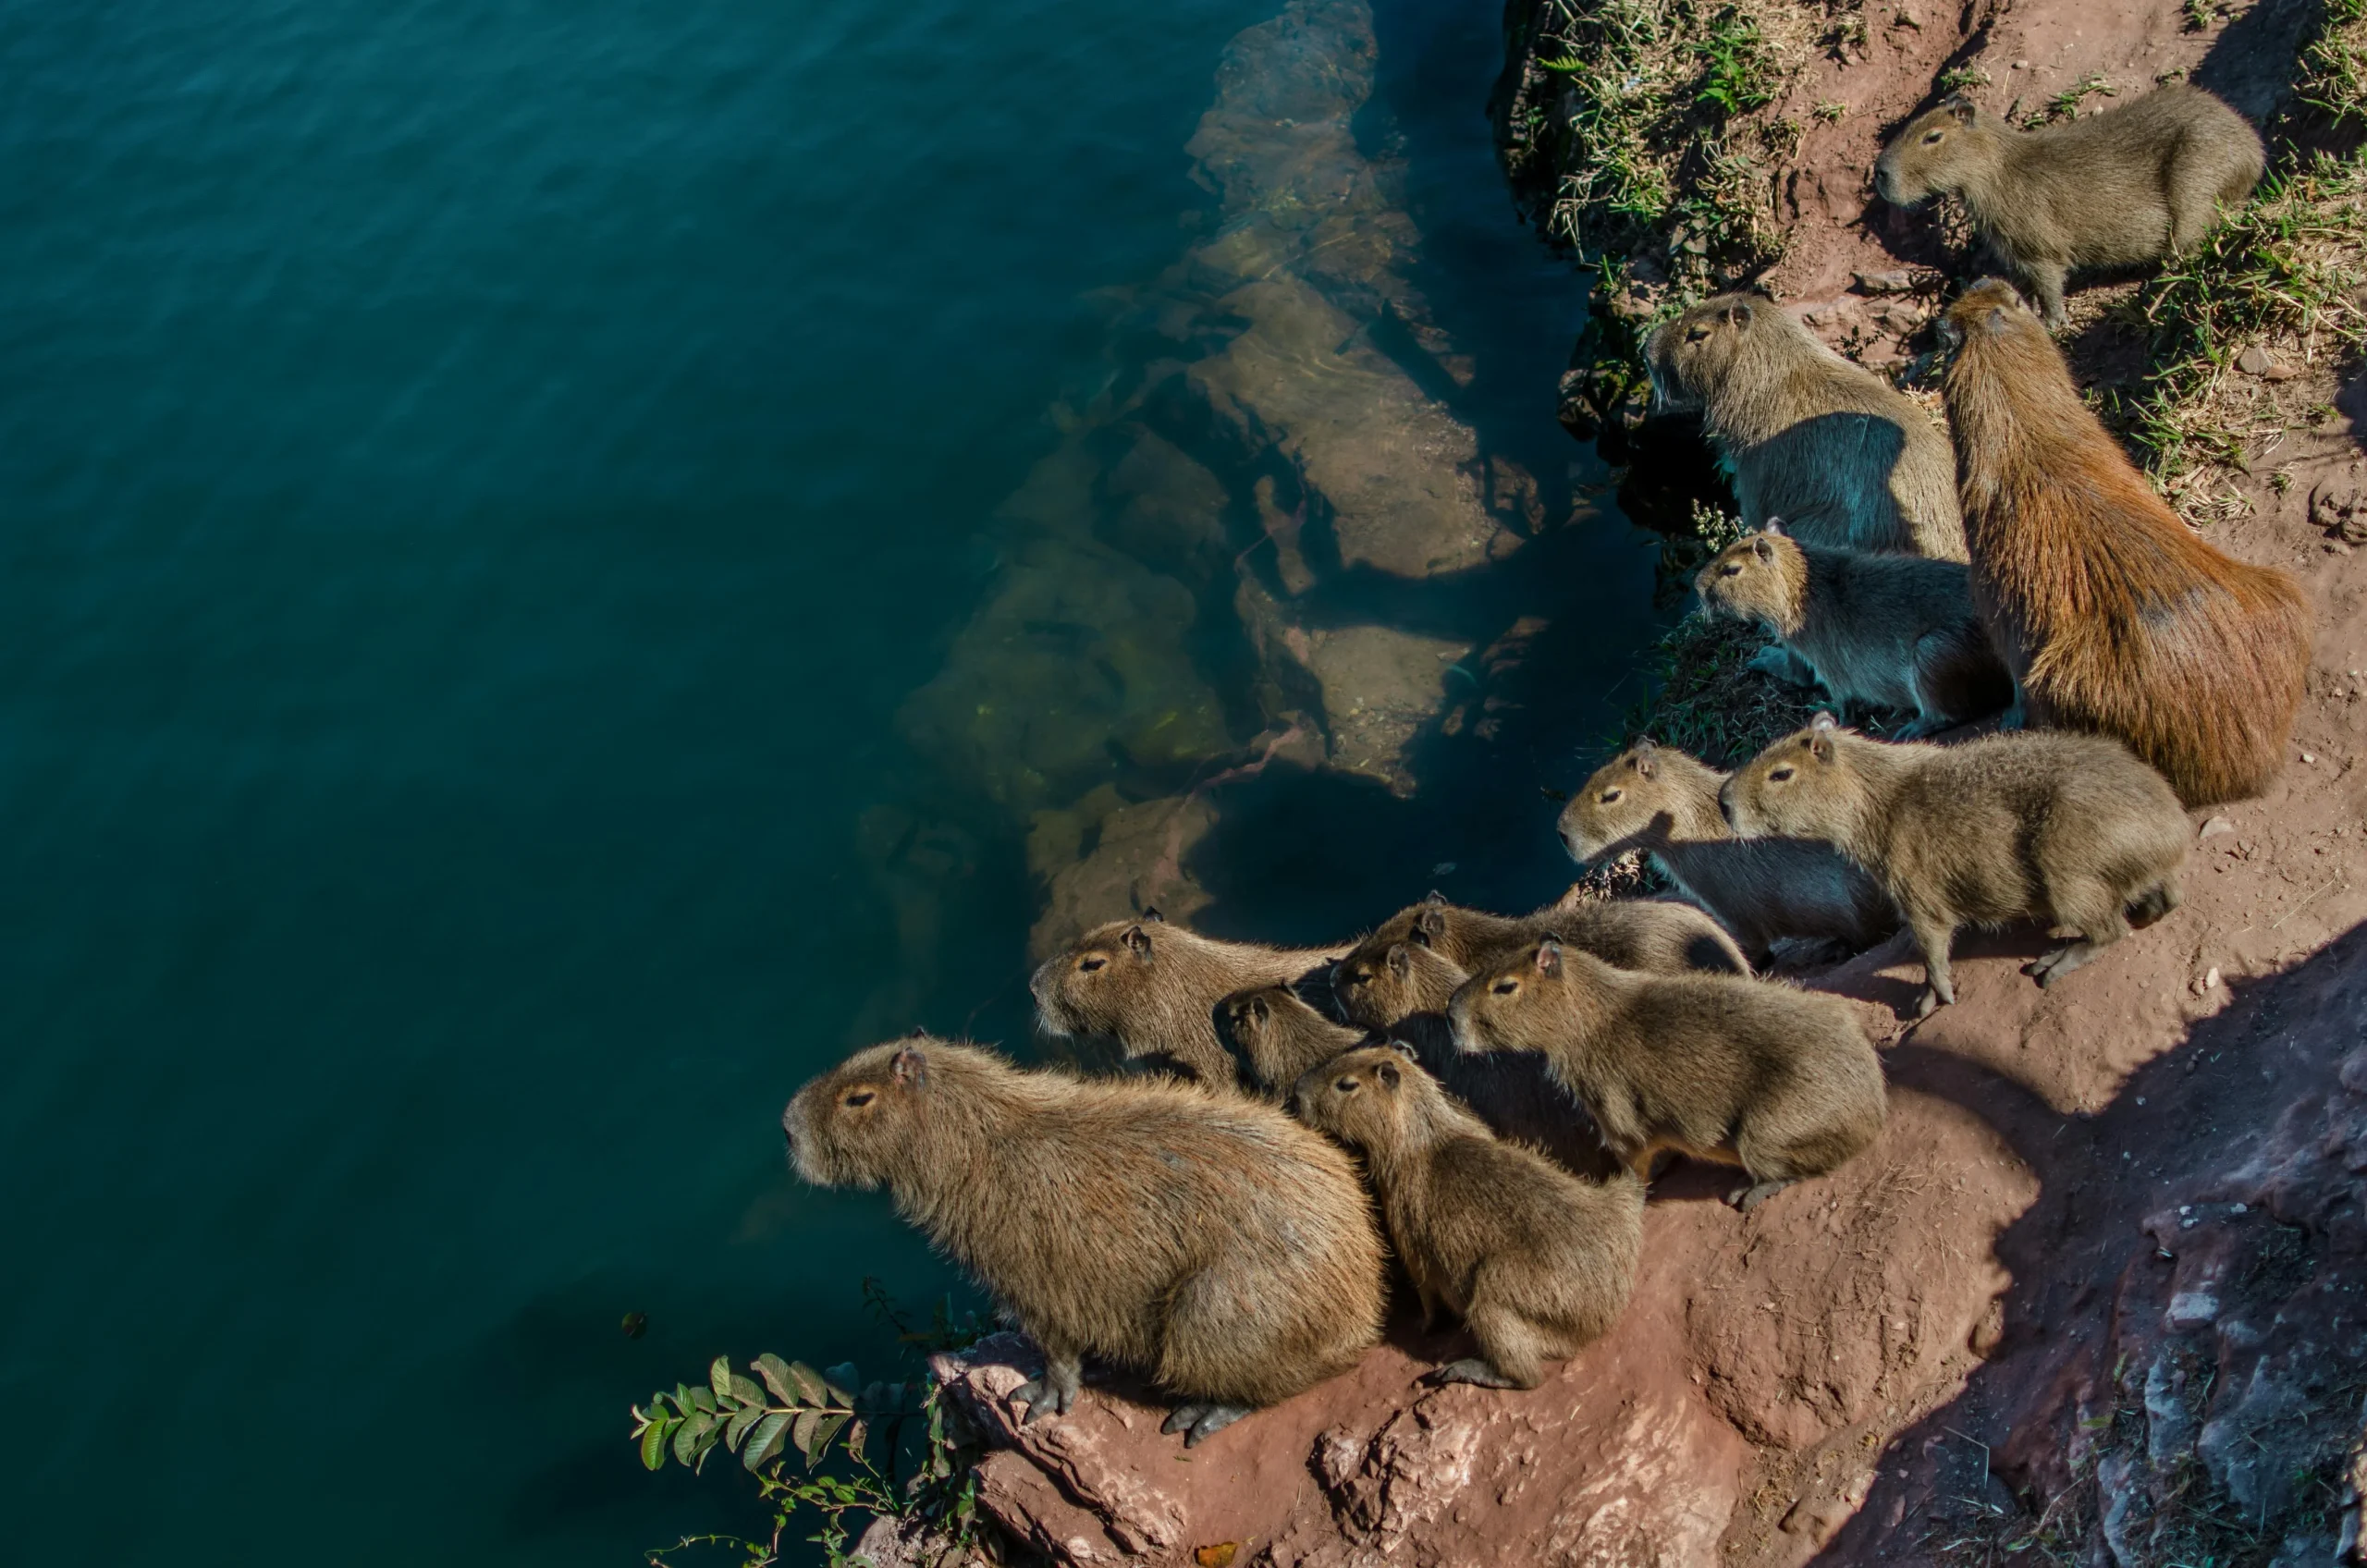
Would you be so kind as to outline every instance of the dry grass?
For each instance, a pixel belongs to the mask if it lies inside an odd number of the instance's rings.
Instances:
[[[2244,505],[2228,482],[2273,455],[2279,439],[2324,402],[2332,381],[2357,357],[2367,335],[2367,163],[2322,155],[2301,168],[2270,178],[2250,202],[2119,308],[2124,322],[2147,335],[2152,370],[2141,386],[2105,392],[2103,411],[2137,443],[2156,483],[2191,522],[2221,521]],[[2239,361],[2256,347],[2278,367],[2264,376],[2244,371]]]

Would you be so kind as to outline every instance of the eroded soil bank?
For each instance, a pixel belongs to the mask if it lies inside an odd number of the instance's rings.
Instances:
[[[1907,1022],[1919,971],[1901,939],[1808,981],[1855,999],[1887,1056],[1893,1119],[1880,1145],[1844,1171],[1737,1216],[1682,1170],[1654,1188],[1642,1279],[1619,1329],[1528,1395],[1416,1386],[1458,1342],[1401,1319],[1360,1369],[1184,1453],[1123,1385],[1096,1386],[1069,1418],[1020,1429],[1006,1395],[1033,1370],[1025,1341],[1004,1336],[938,1366],[994,1446],[981,1471],[986,1505],[1016,1539],[1054,1561],[1291,1564],[1975,1562],[2300,1564],[2357,1561],[2367,1368],[2367,790],[2358,773],[2367,678],[2367,532],[2357,364],[2306,334],[2259,343],[2210,392],[2244,409],[2227,460],[2184,469],[2175,498],[2226,550],[2298,572],[2316,605],[2316,654],[2286,778],[2263,799],[2198,816],[2185,907],[2046,994],[2017,972],[2043,936],[2013,931],[1961,944],[1959,1003],[1919,1025]],[[1911,362],[1956,257],[1927,225],[1873,205],[1864,177],[1882,138],[1950,79],[2005,109],[2189,75],[2263,122],[2284,123],[2295,54],[2329,18],[2293,0],[2218,8],[2143,0],[2115,6],[1838,6],[1769,18],[1761,43],[1784,56],[1755,128],[1721,120],[1719,157],[1747,151],[1780,241],[1775,261],[1749,227],[1630,232],[1625,281],[1650,300],[1733,266],[1757,272],[1829,340],[1874,365]],[[1202,428],[1295,432],[1274,445],[1293,460],[1265,486],[1275,573],[1234,587],[1247,623],[1270,626],[1274,693],[1261,760],[1305,748],[1392,783],[1412,725],[1451,698],[1485,723],[1487,698],[1431,679],[1478,650],[1453,641],[1361,645],[1282,611],[1294,573],[1354,562],[1385,575],[1483,569],[1522,541],[1532,478],[1505,467],[1465,484],[1374,465],[1360,430],[1300,425],[1274,364],[1336,357],[1327,374],[1376,376],[1310,279],[1344,265],[1386,298],[1392,275],[1335,165],[1307,230],[1257,227],[1201,255],[1257,329],[1183,377]],[[1622,8],[1514,0],[1502,121],[1533,128],[1572,109],[1556,30]],[[2142,373],[2128,327],[2108,311],[2122,290],[2091,294],[2075,322],[2074,355],[2100,385]],[[1625,387],[1593,381],[1582,349],[1568,421],[1632,458],[1641,426]],[[1103,825],[1099,843],[1159,842],[1156,880],[1196,831],[1190,795]],[[1546,223],[1568,191],[1549,153],[1514,138],[1512,167]],[[1404,413],[1392,452],[1461,452],[1411,395],[1373,400]],[[1369,481],[1392,496],[1307,553],[1308,521]],[[1104,879],[1089,853],[1056,898],[1047,932],[1086,918]],[[1320,103],[1241,109],[1306,115],[1309,146],[1324,144]],[[1419,300],[1392,300],[1392,317],[1419,340]],[[1289,17],[1338,16],[1343,0],[1313,0]]]

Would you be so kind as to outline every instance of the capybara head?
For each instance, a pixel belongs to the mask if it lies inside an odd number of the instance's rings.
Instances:
[[[1711,298],[1656,328],[1645,340],[1644,357],[1657,403],[1664,411],[1696,408],[1723,386],[1737,361],[1743,358],[1760,337],[1792,324],[1774,302],[1760,295],[1735,293]]]
[[[1944,348],[1960,351],[1970,339],[2012,341],[2018,337],[2050,348],[2052,340],[2041,320],[2012,284],[1993,276],[1974,282],[1939,318],[1938,335]]]
[[[1153,908],[1137,920],[1110,922],[1089,932],[1036,968],[1030,984],[1043,1027],[1051,1034],[1067,1036],[1122,1034],[1155,987],[1158,940],[1164,920]]]
[[[1798,545],[1783,533],[1780,519],[1771,518],[1763,529],[1728,545],[1700,570],[1695,580],[1695,589],[1705,609],[1713,617],[1721,615],[1769,627],[1783,634],[1796,631],[1801,622],[1808,581],[1807,561]]]
[[[1413,939],[1392,943],[1379,953],[1362,948],[1340,962],[1332,974],[1333,992],[1343,1015],[1350,1023],[1370,1030],[1387,1030],[1414,1013],[1441,1011],[1466,976],[1456,964],[1433,949],[1418,935]]]
[[[1909,122],[1877,158],[1874,179],[1877,191],[1887,202],[1910,207],[1935,194],[1959,190],[1972,172],[1994,164],[1999,154],[1996,143],[1998,129],[1963,94],[1956,94]]]
[[[1848,734],[1828,712],[1818,712],[1809,726],[1774,742],[1732,775],[1721,790],[1721,809],[1733,831],[1744,838],[1767,836],[1830,839],[1841,837],[1854,819],[1864,782],[1852,775],[1843,740]]]
[[[785,1109],[782,1122],[791,1161],[802,1179],[817,1185],[877,1188],[912,1167],[919,1157],[920,1104],[930,1095],[932,1081],[960,1071],[957,1048],[922,1035],[866,1048],[802,1087]]]
[[[1561,941],[1550,937],[1528,946],[1506,962],[1466,980],[1451,999],[1448,1014],[1456,1048],[1464,1054],[1544,1048],[1554,1037],[1569,966]]]
[[[1571,797],[1558,819],[1558,831],[1572,859],[1583,866],[1616,851],[1634,848],[1674,828],[1677,815],[1677,771],[1671,764],[1691,765],[1688,771],[1707,771],[1682,752],[1665,752],[1646,736],[1597,770]]]
[[[1292,1103],[1295,1115],[1306,1124],[1361,1149],[1388,1148],[1404,1139],[1410,1107],[1438,1092],[1435,1084],[1403,1047],[1386,1045],[1354,1049],[1306,1072],[1294,1085]]]

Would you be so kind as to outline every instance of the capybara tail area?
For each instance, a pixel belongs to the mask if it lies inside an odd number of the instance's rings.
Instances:
[[[1171,1295],[1157,1371],[1159,1382],[1176,1395],[1255,1407],[1275,1403],[1348,1368],[1379,1336],[1383,1307],[1378,1253],[1370,1258],[1288,1259],[1235,1255],[1184,1280]]]
[[[2116,736],[2161,774],[2188,809],[2250,798],[2263,792],[2284,768],[2286,749],[2310,657],[2308,613],[2297,589],[2281,574],[2221,558],[2226,583],[2200,583],[2174,602],[2146,606],[2132,626],[2092,625],[2053,658],[2032,687],[2062,724]]]

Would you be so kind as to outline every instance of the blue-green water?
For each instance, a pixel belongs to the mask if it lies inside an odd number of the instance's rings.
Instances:
[[[23,1562],[612,1563],[731,1513],[732,1477],[644,1476],[624,1442],[626,1404],[728,1350],[889,1365],[856,1282],[868,1272],[922,1308],[950,1280],[876,1199],[805,1193],[784,1175],[775,1117],[797,1082],[861,1039],[921,1023],[1023,1041],[1024,941],[1038,903],[1019,821],[899,740],[898,704],[938,672],[1002,558],[995,508],[1060,437],[1046,410],[1165,349],[1113,337],[1106,291],[1146,288],[1211,220],[1184,153],[1226,41],[1277,3],[750,4],[4,0],[0,32],[0,1145],[9,1189],[0,1311],[6,1558]],[[1358,132],[1402,155],[1430,294],[1480,361],[1471,417],[1502,417],[1558,494],[1576,449],[1551,424],[1551,386],[1581,304],[1574,280],[1511,223],[1478,113],[1499,49],[1493,6],[1383,0],[1378,89]],[[1289,851],[1205,868],[1222,924],[1311,938],[1425,886],[1433,861],[1502,854],[1462,892],[1550,893],[1559,873],[1538,814],[1542,752],[1510,772],[1441,765],[1430,815],[1384,802],[1360,817],[1313,785],[1245,804],[1233,840]],[[1581,740],[1642,629],[1648,557],[1611,526],[1584,559],[1601,603],[1558,722],[1527,730],[1532,750]],[[1519,586],[1465,595],[1464,619],[1501,622],[1522,607]],[[1323,835],[1343,821],[1387,833],[1387,856]]]

